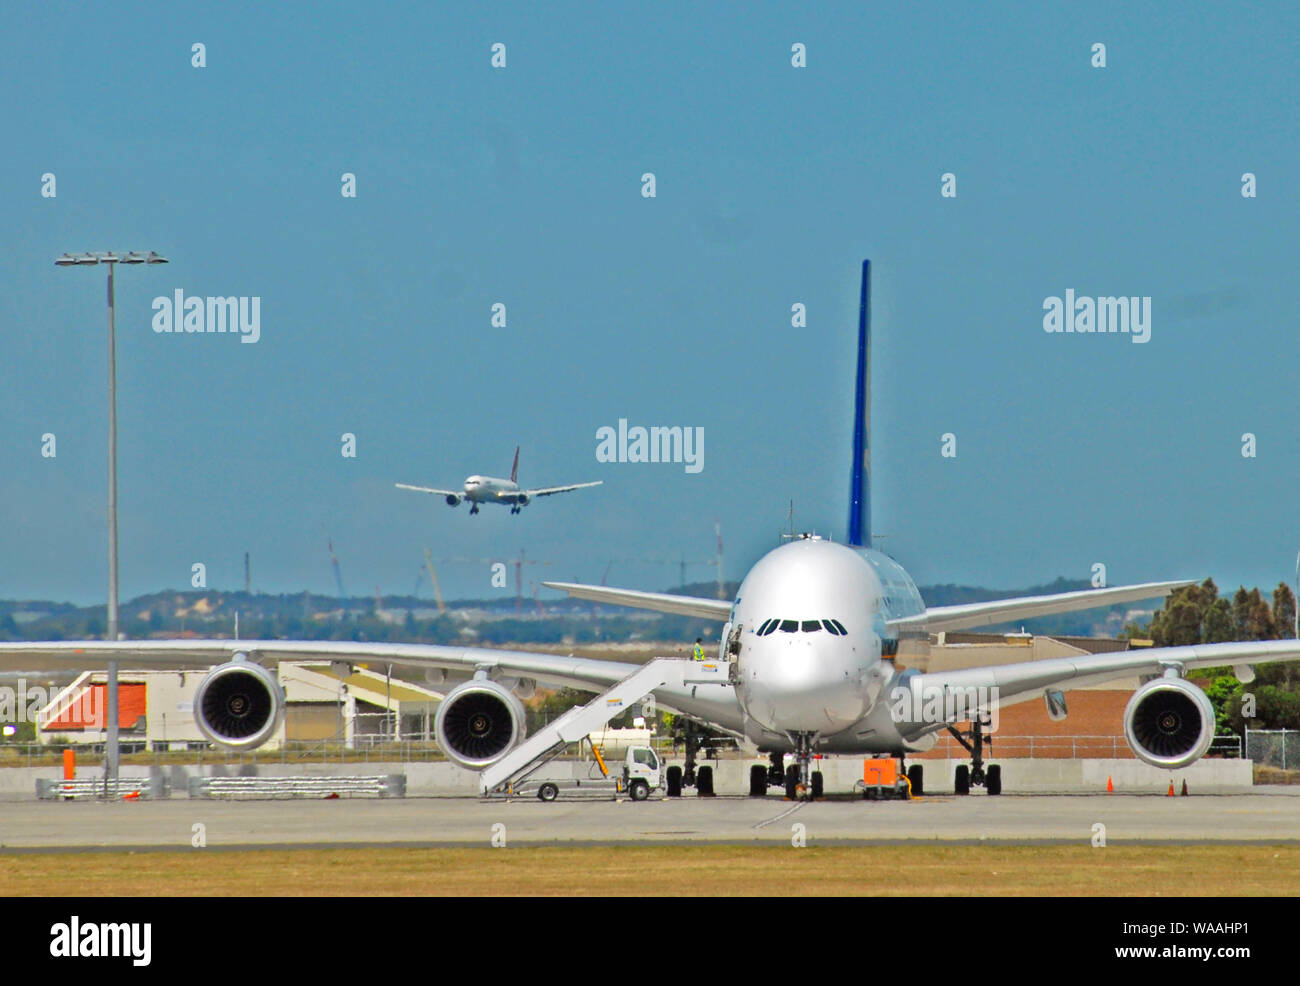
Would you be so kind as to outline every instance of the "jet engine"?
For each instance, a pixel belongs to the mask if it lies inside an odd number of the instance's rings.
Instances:
[[[238,750],[258,748],[275,733],[283,717],[285,705],[283,692],[274,674],[258,664],[237,660],[216,667],[204,677],[194,695],[193,715],[200,730],[212,743]]]
[[[1129,701],[1124,714],[1124,728],[1127,741],[1137,756],[1153,766],[1171,769],[1184,767],[1196,761],[1207,752],[1215,731],[1215,713],[1209,699],[1200,688],[1180,677],[1164,677],[1150,682],[1138,689]]]
[[[526,493],[518,493],[515,498],[516,506],[521,507],[526,506],[530,501],[531,497]]]
[[[450,759],[467,769],[480,770],[494,762],[524,739],[526,732],[526,720],[522,704],[510,690],[489,679],[474,679],[458,686],[449,693],[439,707],[435,722],[435,734],[439,746]]]
[[[458,506],[464,498],[462,494],[458,494],[452,493],[445,496],[446,504],[452,507]]]

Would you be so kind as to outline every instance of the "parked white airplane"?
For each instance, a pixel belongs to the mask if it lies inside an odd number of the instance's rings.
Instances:
[[[394,484],[399,488],[443,496],[449,506],[456,507],[463,499],[471,502],[470,514],[476,514],[483,503],[495,503],[510,506],[512,514],[516,514],[534,498],[601,485],[601,481],[534,489],[521,489],[517,482],[519,449],[517,445],[509,480],[478,475],[467,476],[461,491],[443,490],[400,483]]]
[[[1163,582],[928,608],[902,566],[866,544],[836,544],[808,534],[771,550],[749,570],[733,602],[585,585],[547,583],[576,597],[723,622],[718,664],[690,665],[700,671],[648,687],[659,704],[751,742],[773,760],[751,769],[751,794],[764,794],[770,781],[783,778],[789,796],[816,796],[820,775],[809,771],[815,753],[903,756],[928,749],[953,722],[974,721],[966,739],[973,763],[958,770],[957,791],[983,782],[991,795],[1001,791],[1000,770],[982,763],[988,711],[1001,704],[1042,697],[1055,718],[1067,713],[1064,690],[1134,675],[1149,679],[1134,693],[1123,715],[1126,737],[1135,754],[1150,764],[1171,769],[1189,765],[1207,752],[1215,730],[1214,710],[1207,696],[1184,676],[1194,669],[1229,665],[1244,682],[1252,679],[1254,664],[1300,659],[1300,642],[1290,640],[1152,648],[930,673],[905,667],[908,657],[925,651],[930,631],[959,629],[1159,597],[1188,582]],[[212,666],[194,695],[194,717],[210,741],[239,750],[256,747],[273,735],[284,711],[284,695],[271,668],[280,660],[329,660],[341,668],[367,661],[422,668],[431,681],[450,685],[435,721],[436,738],[450,759],[475,771],[497,764],[525,739],[523,698],[540,684],[601,692],[645,670],[634,664],[544,654],[430,645],[335,641],[192,640],[0,642],[0,664],[29,668],[34,660],[60,660],[88,669],[116,659],[128,667]],[[850,528],[867,538],[865,422],[858,420]],[[865,408],[866,272],[865,265],[858,380],[858,415]],[[922,778],[916,764],[908,773],[918,794]],[[781,761],[788,752],[798,761],[787,773]],[[697,786],[704,790],[707,767],[700,767]]]

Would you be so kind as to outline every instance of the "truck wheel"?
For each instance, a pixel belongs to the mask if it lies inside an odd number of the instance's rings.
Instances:
[[[955,778],[955,793],[958,795],[968,795],[970,790],[970,769],[966,764],[961,764],[956,767]]]
[[[634,801],[643,801],[647,799],[649,795],[649,786],[647,782],[641,778],[632,782],[629,789],[630,798]]]
[[[699,768],[697,772],[696,787],[697,795],[702,796],[714,796],[713,779],[713,767],[705,766]]]
[[[798,793],[799,775],[799,769],[797,765],[791,765],[787,767],[785,777],[785,798],[792,801],[796,799]]]
[[[822,798],[824,789],[823,776],[822,772],[818,771],[813,771],[811,775],[811,793],[814,800]]]
[[[558,785],[548,782],[542,784],[538,790],[538,798],[544,802],[551,802],[557,799],[558,793]]]
[[[911,794],[912,797],[919,797],[923,795],[923,766],[920,764],[915,764],[907,769],[907,777],[910,782]]]
[[[750,788],[749,793],[751,797],[763,797],[766,795],[768,783],[768,769],[766,765],[753,765],[750,769]]]
[[[1001,795],[1002,787],[1000,765],[992,765],[987,769],[986,780],[986,791],[991,796]]]
[[[675,765],[668,767],[666,774],[666,791],[665,793],[667,797],[681,797],[682,791],[682,767]]]

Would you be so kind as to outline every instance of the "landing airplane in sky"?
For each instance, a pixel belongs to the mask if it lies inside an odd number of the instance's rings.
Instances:
[[[1200,667],[1231,666],[1242,681],[1252,680],[1254,664],[1300,659],[1300,641],[1284,640],[1153,648],[934,672],[906,667],[928,649],[929,634],[1161,597],[1187,581],[1160,582],[929,608],[899,563],[869,546],[867,389],[869,264],[864,263],[860,316],[856,412],[849,544],[803,535],[775,548],[753,565],[733,602],[569,583],[546,583],[575,597],[707,619],[723,623],[717,663],[662,661],[674,669],[699,667],[699,673],[658,676],[648,689],[660,705],[743,739],[772,760],[751,768],[751,794],[762,795],[773,780],[784,780],[788,797],[816,797],[821,776],[810,769],[816,753],[904,757],[933,747],[939,733],[970,721],[961,739],[972,759],[957,770],[957,793],[983,783],[990,795],[1001,792],[1001,769],[982,760],[992,708],[1041,696],[1056,719],[1067,713],[1064,691],[1118,678],[1142,677],[1123,715],[1126,738],[1138,758],[1169,770],[1189,765],[1207,752],[1216,727],[1210,699],[1185,676]],[[449,758],[472,771],[501,770],[525,738],[524,699],[540,685],[600,692],[659,670],[621,662],[501,650],[369,641],[192,640],[0,642],[0,665],[31,667],[32,659],[64,661],[88,669],[116,659],[128,667],[211,666],[193,697],[195,722],[212,742],[234,749],[256,748],[272,736],[284,712],[284,696],[272,668],[281,660],[329,660],[342,671],[354,663],[379,662],[424,669],[429,680],[449,686],[434,723],[437,740]],[[915,793],[922,790],[920,764],[907,771]],[[687,754],[687,783],[695,752],[688,743]],[[788,771],[782,762],[788,753],[797,759]]]
[[[600,486],[604,480],[598,480],[593,483],[577,483],[567,486],[544,486],[540,489],[519,489],[519,446],[515,445],[515,463],[510,468],[510,479],[496,479],[492,476],[469,476],[465,481],[464,489],[433,489],[428,486],[413,486],[406,483],[395,484],[397,489],[413,489],[417,493],[433,493],[437,496],[446,498],[448,507],[460,506],[460,500],[469,500],[469,513],[477,515],[479,503],[502,503],[510,506],[510,514],[516,514],[525,508],[533,497],[549,497],[553,493],[567,493],[573,489],[585,489],[589,486]]]
[[[464,481],[463,491],[454,491],[437,489],[400,483],[394,484],[399,488],[443,496],[449,506],[456,507],[463,500],[468,500],[471,504],[470,514],[477,514],[482,503],[495,503],[510,506],[512,514],[517,514],[535,497],[541,497],[601,485],[602,481],[533,489],[521,489],[517,482],[519,449],[517,445],[509,480],[477,475],[470,476]]]

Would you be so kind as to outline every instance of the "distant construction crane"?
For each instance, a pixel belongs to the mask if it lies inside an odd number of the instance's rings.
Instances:
[[[441,593],[432,556],[430,550],[426,547],[424,551],[427,569],[438,608],[440,616],[445,614],[447,609]]]
[[[332,543],[332,538],[328,538],[328,547],[334,576],[340,601],[346,599],[346,594],[341,574],[340,565]]]

